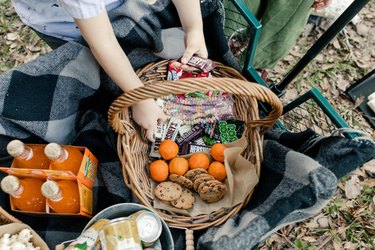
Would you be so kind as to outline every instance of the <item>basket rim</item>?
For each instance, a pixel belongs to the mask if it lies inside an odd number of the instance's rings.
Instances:
[[[138,126],[132,123],[128,109],[132,103],[136,102],[145,98],[155,98],[159,95],[168,94],[183,90],[187,92],[194,91],[190,85],[194,87],[198,87],[198,91],[204,90],[208,86],[231,93],[235,87],[235,95],[239,94],[250,93],[250,98],[245,95],[246,99],[245,104],[251,103],[253,105],[247,108],[244,112],[246,116],[256,117],[260,120],[249,122],[247,139],[249,139],[249,143],[255,142],[251,146],[255,152],[249,151],[256,160],[257,174],[260,177],[260,162],[262,159],[263,133],[271,127],[281,115],[282,111],[282,104],[278,97],[270,90],[265,87],[255,83],[249,84],[239,72],[234,69],[218,63],[216,68],[217,72],[213,72],[213,79],[208,85],[206,79],[185,79],[171,82],[159,79],[165,79],[168,60],[164,60],[158,62],[149,64],[137,71],[138,76],[145,82],[145,86],[129,92],[125,93],[113,102],[108,112],[109,122],[118,134],[118,140],[117,149],[123,170],[123,177],[126,185],[137,198],[140,203],[156,211],[171,227],[186,228],[193,230],[199,230],[224,223],[229,218],[237,213],[243,207],[248,203],[252,196],[254,190],[253,189],[243,202],[236,205],[229,209],[222,208],[215,212],[194,217],[180,214],[176,214],[158,209],[155,209],[152,204],[152,198],[151,187],[147,186],[146,182],[150,182],[149,177],[143,180],[137,171],[136,167],[135,156],[130,150],[138,149],[142,152],[147,148],[144,136],[137,132]],[[271,103],[272,111],[270,112],[271,116],[270,120],[259,119],[258,100]],[[231,87],[227,82],[236,82]],[[146,164],[148,159],[142,159]],[[177,83],[179,87],[175,90]],[[183,81],[183,87],[180,86]],[[146,189],[142,185],[146,185]],[[160,90],[159,87],[164,88]]]

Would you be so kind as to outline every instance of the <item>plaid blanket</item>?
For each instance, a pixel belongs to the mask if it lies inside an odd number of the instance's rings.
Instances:
[[[0,75],[0,153],[2,166],[9,165],[11,158],[6,154],[5,146],[14,137],[30,143],[44,143],[52,141],[88,147],[99,160],[99,167],[94,189],[94,213],[98,212],[112,204],[135,201],[123,182],[120,163],[116,151],[116,136],[107,121],[107,110],[112,100],[120,93],[114,83],[102,72],[89,50],[82,41],[68,43],[49,53]],[[318,212],[331,197],[336,187],[337,178],[358,167],[365,162],[374,157],[375,147],[373,143],[367,140],[349,140],[342,137],[321,138],[310,130],[300,134],[295,134],[284,131],[273,130],[268,135],[268,139],[264,145],[264,159],[259,185],[250,204],[240,213],[221,226],[204,231],[195,232],[198,249],[235,248],[249,249],[254,247],[277,229],[285,225],[308,218]],[[127,0],[122,7],[110,13],[116,35],[135,69],[150,62],[176,56],[172,43],[176,44],[175,36],[181,37],[179,20],[173,4],[167,0],[156,1],[147,5],[147,1]],[[36,230],[51,248],[61,242],[77,237],[88,221],[88,218],[59,218],[35,216],[13,213],[16,217]],[[225,41],[221,24],[222,10],[221,1],[207,0],[202,2],[205,32],[210,58],[224,63],[235,68],[238,66]],[[184,249],[184,232],[172,229],[176,249]],[[8,196],[0,192],[0,205],[9,211]],[[341,168],[333,168],[337,164]]]

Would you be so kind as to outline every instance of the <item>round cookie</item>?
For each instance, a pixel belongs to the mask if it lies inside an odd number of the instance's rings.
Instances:
[[[183,187],[181,196],[177,199],[170,202],[171,205],[177,208],[182,209],[188,209],[194,206],[195,198],[192,192],[189,190]]]
[[[205,173],[206,174],[208,173],[206,169],[200,168],[195,168],[197,169],[192,169],[188,171],[187,172],[184,176],[192,181],[195,177],[197,175]]]
[[[200,184],[207,181],[212,180],[214,180],[214,177],[208,174],[200,174],[202,175],[197,175],[197,176],[194,181],[194,190],[197,191]]]
[[[203,200],[210,203],[220,201],[218,200],[222,199],[226,192],[226,186],[222,183],[218,183],[217,181],[213,180],[214,181],[209,181],[200,189],[199,194],[202,200]]]
[[[222,185],[226,186],[223,183],[215,179],[211,179],[213,180],[204,181],[206,182],[200,182],[202,183],[198,186],[196,191],[199,193],[204,186],[209,185]]]
[[[185,188],[191,189],[193,186],[193,182],[189,179],[183,176],[175,174],[171,174],[170,173],[169,178],[171,181],[176,183],[180,185]]]
[[[177,199],[181,196],[182,192],[182,187],[178,184],[173,182],[167,181],[166,182],[162,182],[157,185],[154,191],[155,196],[159,199],[163,201],[171,201]]]

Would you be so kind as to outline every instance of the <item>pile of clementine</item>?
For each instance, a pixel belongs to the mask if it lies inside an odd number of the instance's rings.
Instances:
[[[209,157],[206,153],[198,152],[193,154],[187,159],[182,157],[178,157],[179,148],[177,144],[173,141],[168,139],[163,141],[159,146],[159,153],[162,159],[156,160],[152,162],[149,166],[149,171],[151,179],[157,182],[162,182],[168,179],[169,174],[185,175],[187,171],[191,169],[202,168],[206,169],[216,180],[223,181],[226,177],[226,172],[224,162],[224,151],[227,147],[224,145],[219,143],[215,144],[211,147],[210,154],[214,161],[211,162]]]

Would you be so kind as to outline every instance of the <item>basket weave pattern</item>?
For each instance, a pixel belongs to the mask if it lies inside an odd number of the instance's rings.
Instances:
[[[20,223],[20,221],[11,215],[5,210],[1,207],[0,208],[0,226],[3,225],[9,224],[12,223]]]
[[[236,118],[244,121],[247,126],[244,133],[248,141],[248,147],[241,155],[255,165],[258,178],[260,173],[260,166],[262,159],[263,133],[273,126],[282,113],[282,104],[274,93],[261,85],[249,82],[238,72],[232,68],[216,63],[216,67],[212,72],[212,78],[188,78],[175,81],[166,81],[168,66],[168,60],[150,64],[136,72],[145,85],[123,94],[112,103],[108,113],[108,119],[113,128],[118,134],[117,151],[123,167],[123,175],[125,183],[142,204],[156,211],[170,226],[197,230],[220,224],[236,213],[250,201],[252,191],[243,202],[230,209],[221,209],[209,215],[205,214],[193,217],[174,213],[153,208],[153,196],[151,188],[151,181],[149,177],[147,168],[149,161],[148,153],[150,144],[145,138],[145,131],[132,121],[129,107],[138,102],[151,98],[157,98],[171,94],[190,93],[188,92],[216,90],[234,94]],[[259,119],[258,101],[268,104],[272,109],[265,118]]]

